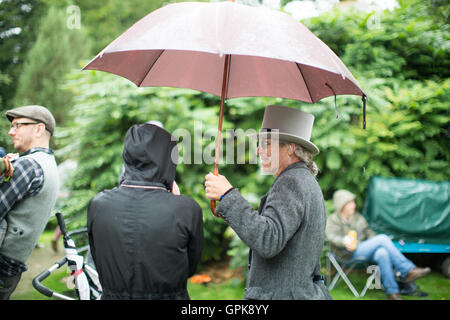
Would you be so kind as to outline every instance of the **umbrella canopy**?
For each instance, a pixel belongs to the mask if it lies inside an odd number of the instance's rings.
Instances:
[[[140,20],[98,54],[84,69],[101,70],[123,76],[139,86],[168,86],[194,89],[222,96],[223,74],[225,59],[230,55],[227,84],[224,99],[247,96],[268,96],[294,99],[313,103],[325,97],[344,94],[365,95],[351,73],[333,51],[302,24],[287,14],[262,7],[253,7],[229,2],[207,3],[185,2],[165,6],[149,14]]]
[[[365,126],[365,95],[350,72],[333,51],[302,24],[287,14],[262,7],[254,7],[228,2],[205,3],[193,2],[186,2],[167,5],[147,15],[132,26],[104,49],[82,69],[100,70],[123,76],[139,86],[166,86],[188,88],[221,96],[221,100],[215,158],[214,175],[218,173],[224,102],[226,99],[247,96],[267,96],[294,99],[313,103],[325,97],[346,94],[361,95],[363,99],[364,128]],[[211,201],[211,209],[214,214],[215,203]]]

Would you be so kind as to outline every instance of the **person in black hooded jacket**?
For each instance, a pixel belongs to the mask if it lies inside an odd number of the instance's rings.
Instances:
[[[106,190],[96,195],[89,203],[87,220],[90,249],[98,272],[103,291],[101,299],[189,299],[187,288],[187,279],[194,274],[201,255],[203,240],[203,224],[201,207],[189,197],[172,193],[174,182],[178,151],[176,143],[168,132],[157,126],[149,124],[132,125],[126,134],[123,154],[124,170],[121,185],[111,190]]]

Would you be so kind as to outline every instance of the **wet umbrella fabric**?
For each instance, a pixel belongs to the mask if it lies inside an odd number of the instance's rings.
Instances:
[[[90,69],[106,71],[125,77],[139,86],[169,86],[193,89],[221,96],[225,59],[231,55],[229,66],[225,99],[246,96],[268,96],[295,99],[312,103],[329,96],[344,94],[365,95],[351,73],[333,51],[302,24],[287,14],[262,7],[252,7],[229,2],[211,3],[186,2],[168,5],[151,13],[140,20],[98,54],[84,69]]]
[[[229,2],[207,3],[186,2],[167,5],[149,14],[137,22],[98,54],[84,69],[100,70],[123,76],[139,86],[165,86],[187,88],[214,94],[221,97],[214,174],[218,174],[218,165],[221,138],[224,101],[230,98],[249,96],[267,96],[294,99],[312,103],[329,96],[346,94],[361,95],[363,99],[364,127],[365,127],[365,95],[350,72],[333,51],[302,24],[290,16],[281,12],[262,7],[253,7]],[[212,210],[215,205],[211,202]]]

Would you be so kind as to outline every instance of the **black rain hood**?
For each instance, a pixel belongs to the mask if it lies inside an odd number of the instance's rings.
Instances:
[[[125,170],[120,178],[120,186],[100,192],[88,204],[87,223],[90,249],[97,268],[103,291],[102,299],[122,300],[127,299],[189,299],[187,288],[188,278],[194,274],[201,257],[203,241],[203,218],[201,208],[195,200],[184,195],[176,195],[166,190],[171,189],[174,179],[178,150],[169,133],[158,126],[148,124],[132,125],[126,134],[123,155]],[[138,186],[156,186],[162,188],[147,188]]]
[[[125,184],[140,184],[162,186],[171,191],[176,171],[176,166],[178,159],[178,150],[176,140],[165,130],[155,125],[149,124],[138,124],[131,127],[125,136],[124,149],[122,156],[124,164],[124,172],[121,178],[121,182]]]

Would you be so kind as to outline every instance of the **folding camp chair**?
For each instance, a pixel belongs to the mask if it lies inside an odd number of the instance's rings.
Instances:
[[[373,288],[373,282],[376,281],[375,288],[380,288],[381,285],[379,284],[380,274],[379,267],[376,265],[371,265],[368,260],[362,259],[353,259],[349,261],[344,261],[332,252],[327,250],[326,254],[327,268],[327,285],[329,282],[328,289],[331,291],[335,286],[341,278],[342,278],[354,295],[356,297],[363,297],[369,288]],[[372,271],[366,282],[364,287],[360,294],[358,292],[355,287],[351,282],[347,276],[355,269],[363,268],[369,271]],[[337,272],[331,282],[328,281],[331,275],[331,265],[335,268]]]

